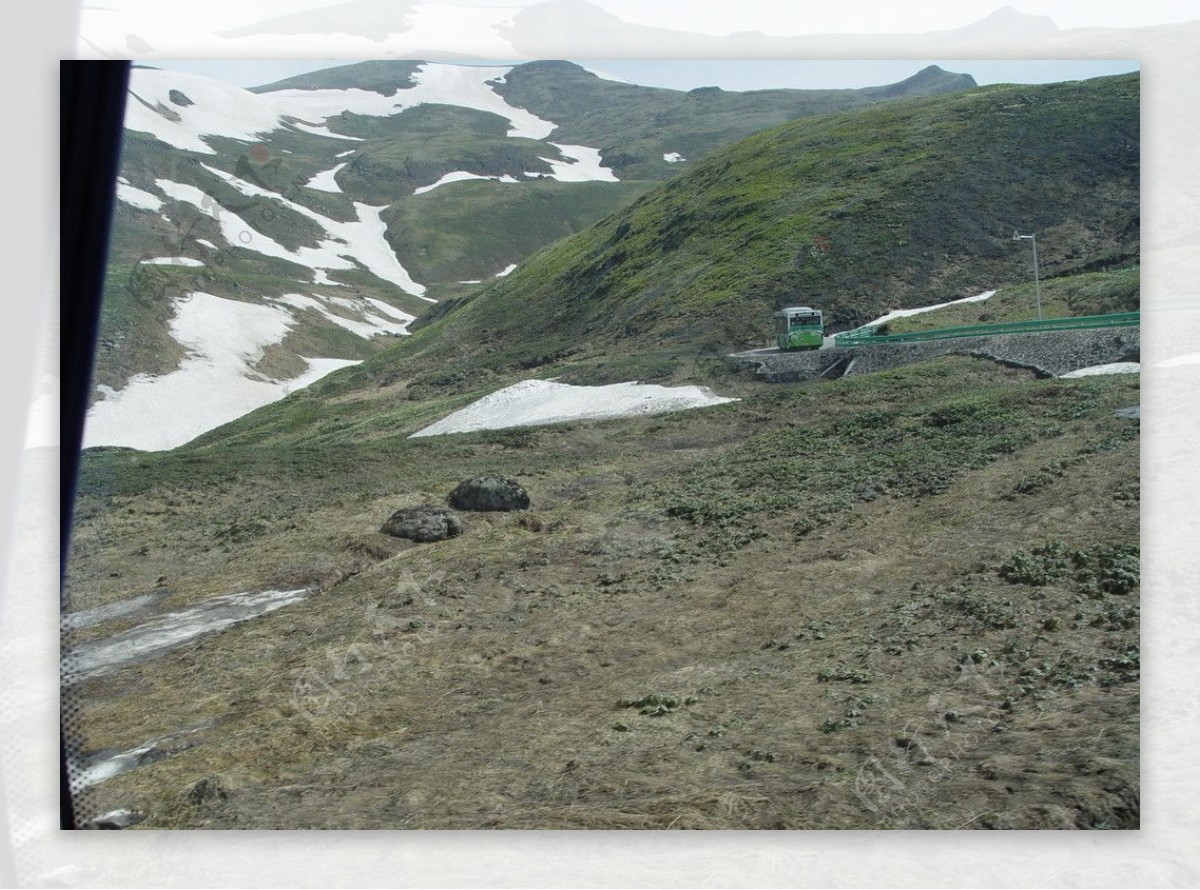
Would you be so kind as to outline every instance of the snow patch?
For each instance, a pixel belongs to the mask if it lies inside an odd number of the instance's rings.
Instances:
[[[153,265],[171,265],[193,267],[200,267],[205,266],[203,262],[197,259],[189,257],[177,256],[175,257],[162,257],[143,259],[138,262],[142,264]]]
[[[179,72],[140,68],[132,70],[125,122],[126,129],[149,133],[171,146],[204,154],[216,154],[204,137],[219,136],[253,143],[272,131],[286,127],[321,136],[361,142],[362,138],[330,132],[324,121],[343,112],[384,118],[423,104],[455,105],[495,114],[509,121],[509,137],[546,139],[557,125],[509,104],[487,83],[508,74],[512,66],[499,67],[425,63],[410,76],[413,86],[397,90],[391,97],[363,89],[282,90],[259,94],[205,77]],[[176,105],[171,99],[172,90],[183,93],[192,104]]]
[[[194,186],[157,178],[156,184],[169,198],[187,203],[212,216],[218,224],[222,237],[231,245],[245,247],[265,255],[292,261],[311,266],[321,254],[310,248],[301,248],[299,252],[292,252],[269,237],[256,231],[238,215],[222,207],[211,196]],[[308,251],[317,256],[302,253]],[[349,268],[345,264],[337,268]]]
[[[305,359],[309,369],[299,377],[284,381],[270,380],[252,370],[267,346],[282,341],[296,321],[284,307],[250,304],[199,292],[174,300],[170,334],[189,351],[177,369],[159,377],[139,373],[119,392],[107,387],[96,388],[103,396],[88,412],[83,447],[114,445],[149,451],[168,450],[269,403],[340,368],[358,363],[340,359]]]
[[[562,160],[540,157],[552,167],[551,174],[527,173],[526,176],[550,178],[565,182],[599,181],[618,182],[619,180],[611,169],[603,166],[600,151],[586,146],[551,143],[568,160]]]
[[[312,309],[329,321],[365,339],[370,339],[380,334],[408,334],[407,327],[414,318],[390,307],[386,313],[391,319],[380,317],[378,306],[388,305],[376,300],[370,301],[331,297],[325,298],[295,294],[285,294],[274,301],[298,309]],[[328,303],[357,314],[359,318],[351,318],[337,313],[328,308]]]
[[[687,159],[677,152],[671,152],[667,153],[664,153],[662,157],[665,162],[673,164],[686,161]]]
[[[77,770],[73,783],[79,789],[88,788],[126,772],[157,761],[188,746],[184,745],[174,751],[166,750],[168,743],[211,726],[214,721],[209,721],[204,724],[152,739],[135,748],[114,754],[104,754],[82,763],[76,762]],[[133,811],[126,809],[117,809],[98,817],[95,821],[133,817]]]
[[[270,191],[254,185],[206,164],[201,164],[205,169],[247,196],[268,198],[322,225],[328,237],[315,248],[304,246],[292,251],[265,235],[254,230],[237,215],[219,205],[213,198],[194,186],[156,179],[157,186],[170,196],[190,203],[213,216],[218,223],[223,237],[232,245],[245,247],[266,255],[295,262],[313,269],[346,270],[356,268],[351,257],[381,279],[391,282],[406,292],[431,302],[437,301],[424,297],[425,287],[412,280],[385,239],[386,226],[380,216],[385,207],[376,207],[358,202],[353,203],[358,219],[348,222],[336,221]]]
[[[497,273],[494,277],[499,278],[505,277],[512,273],[517,267],[517,264],[514,263],[507,266],[501,271]]]
[[[335,180],[336,173],[345,167],[347,163],[342,163],[329,170],[318,173],[304,183],[304,187],[317,190],[334,193],[341,193],[342,190]]]
[[[410,438],[514,427],[543,425],[578,420],[590,420],[658,414],[714,405],[737,400],[715,395],[709,388],[694,386],[668,387],[630,382],[603,386],[576,386],[537,379],[523,381],[493,393],[413,434]]]
[[[201,76],[172,71],[135,68],[130,73],[130,95],[127,101],[124,124],[127,129],[148,133],[173,147],[205,154],[216,153],[201,137],[208,135],[219,135],[246,141],[257,141],[258,137],[280,126],[280,111],[274,103],[260,101],[259,97],[242,88]],[[192,105],[180,106],[171,101],[172,90],[179,91],[192,101]]]
[[[950,306],[957,306],[961,303],[968,302],[982,302],[995,295],[996,290],[985,290],[984,293],[971,296],[966,296],[959,300],[951,300],[947,302],[941,302],[934,306],[924,306],[914,309],[893,309],[893,311],[879,317],[873,321],[869,321],[862,327],[873,327],[896,318],[906,318],[910,315],[918,315],[924,312],[930,312]]]
[[[412,322],[416,317],[401,310],[381,300],[370,297],[365,297],[366,301],[375,307],[382,314],[404,322],[407,324]]]
[[[417,87],[397,93],[397,98],[419,100],[405,103],[405,108],[426,102],[456,105],[496,114],[510,121],[509,137],[546,139],[558,125],[539,118],[524,109],[512,107],[488,86],[488,81],[506,76],[513,66],[497,67],[460,66],[432,63],[423,66],[411,76]]]
[[[1117,362],[1087,367],[1066,373],[1060,376],[1065,379],[1078,378],[1092,376],[1140,373],[1140,362]]]
[[[414,195],[424,194],[448,183],[471,180],[489,180],[507,183],[515,183],[519,181],[507,174],[499,176],[474,174],[466,171],[454,171],[444,175],[434,183],[416,188],[413,192]]]
[[[348,156],[354,153],[358,149],[351,149],[337,154],[336,153],[335,158],[339,158]]]
[[[327,271],[323,269],[315,269],[314,274],[313,283],[321,285],[342,287],[347,286],[341,282],[333,280],[329,277]]]
[[[344,223],[329,221],[327,229],[334,238],[344,239],[351,247],[347,251],[379,278],[394,283],[402,290],[432,303],[435,299],[424,296],[426,288],[412,280],[409,274],[401,264],[385,238],[386,224],[380,217],[386,206],[375,206],[353,202],[359,220],[354,222]]]
[[[876,326],[895,319],[925,313],[946,307],[960,304],[980,302],[985,301],[995,294],[995,289],[977,295],[939,304],[919,308],[894,310],[862,326],[863,328]]]
[[[359,89],[279,90],[257,96],[277,109],[280,114],[289,114],[302,119],[325,119],[345,112],[369,116],[390,116],[423,104],[455,105],[495,114],[510,121],[508,136],[544,139],[555,129],[556,124],[541,119],[523,109],[511,106],[488,86],[488,81],[507,74],[512,66],[497,67],[428,63],[420,65],[411,77],[412,86],[400,89],[390,96]]]
[[[290,119],[285,123],[293,128],[312,135],[351,141],[366,141],[362,138],[348,135],[335,133],[331,131],[325,125],[317,125],[294,119]]]
[[[152,211],[159,211],[164,206],[164,201],[151,193],[134,187],[123,181],[118,181],[116,194],[118,199],[137,208]]]

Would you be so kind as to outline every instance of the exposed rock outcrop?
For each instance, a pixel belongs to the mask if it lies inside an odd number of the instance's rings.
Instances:
[[[456,509],[476,511],[506,511],[525,510],[530,507],[530,499],[524,488],[513,480],[498,475],[481,475],[461,482],[449,496],[449,504]]]
[[[453,511],[433,505],[423,505],[414,507],[403,508],[393,513],[383,525],[381,531],[389,535],[422,543],[439,541],[458,536],[462,533],[462,523]]]

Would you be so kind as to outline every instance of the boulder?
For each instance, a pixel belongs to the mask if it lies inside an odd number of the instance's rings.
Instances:
[[[530,508],[530,499],[523,487],[513,480],[497,475],[481,475],[461,482],[449,496],[449,504],[457,509],[475,511],[509,511],[524,510]]]
[[[404,508],[393,513],[383,525],[381,531],[388,535],[418,542],[434,542],[458,536],[462,533],[462,523],[454,512],[445,508],[432,505],[424,505]]]

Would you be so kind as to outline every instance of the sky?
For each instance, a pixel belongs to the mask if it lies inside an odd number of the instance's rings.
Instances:
[[[642,85],[685,90],[703,86],[718,86],[730,90],[785,88],[809,89],[852,88],[889,84],[905,79],[929,64],[937,64],[949,71],[971,74],[980,85],[995,83],[1040,83],[1082,79],[1139,70],[1136,60],[865,60],[843,61],[817,60],[728,60],[678,61],[644,60],[573,60],[592,71]],[[300,73],[351,63],[307,60],[150,60],[144,64],[199,74],[245,87],[269,83]],[[486,64],[511,65],[511,60]]]
[[[784,3],[775,0],[589,0],[630,23],[719,35],[755,30],[772,35],[835,33],[877,34],[884,33],[905,34],[962,27],[978,21],[1005,5],[1004,0],[938,0],[916,3],[893,0],[842,0],[836,3]],[[1200,18],[1196,0],[1142,0],[1135,2],[1108,0],[1016,0],[1012,5],[1025,14],[1050,16],[1059,28],[1100,27],[1132,27],[1173,23]],[[99,0],[85,4],[131,13],[168,18],[175,22],[215,32],[302,10],[334,5],[345,0],[211,0],[202,3],[160,0]],[[534,4],[535,0],[456,0],[460,6],[518,8]],[[445,0],[424,0],[437,5],[456,5]]]

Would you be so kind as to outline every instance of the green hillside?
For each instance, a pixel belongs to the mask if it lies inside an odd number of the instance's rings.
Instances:
[[[1138,77],[1132,75],[1044,86],[998,86],[795,121],[752,137],[713,155],[585,231],[542,251],[510,276],[465,300],[406,343],[368,363],[364,371],[415,370],[452,356],[499,371],[607,355],[615,378],[637,365],[630,357],[658,354],[691,357],[762,345],[769,339],[770,313],[779,306],[801,304],[821,308],[832,331],[850,329],[894,308],[928,305],[1031,280],[1028,242],[1012,242],[1013,229],[1038,232],[1041,274],[1051,294],[1055,279],[1136,265],[1139,247]]]
[[[869,106],[891,99],[973,88],[976,81],[968,74],[954,74],[932,65],[902,82],[880,87],[849,89],[725,91],[717,87],[700,87],[686,92],[652,88],[604,80],[570,62],[540,61],[518,66],[495,90],[509,101],[559,125],[552,136],[555,141],[599,146],[605,162],[623,179],[666,179],[678,169],[663,159],[663,154],[676,153],[693,163],[715,150],[764,129],[802,117]]]

